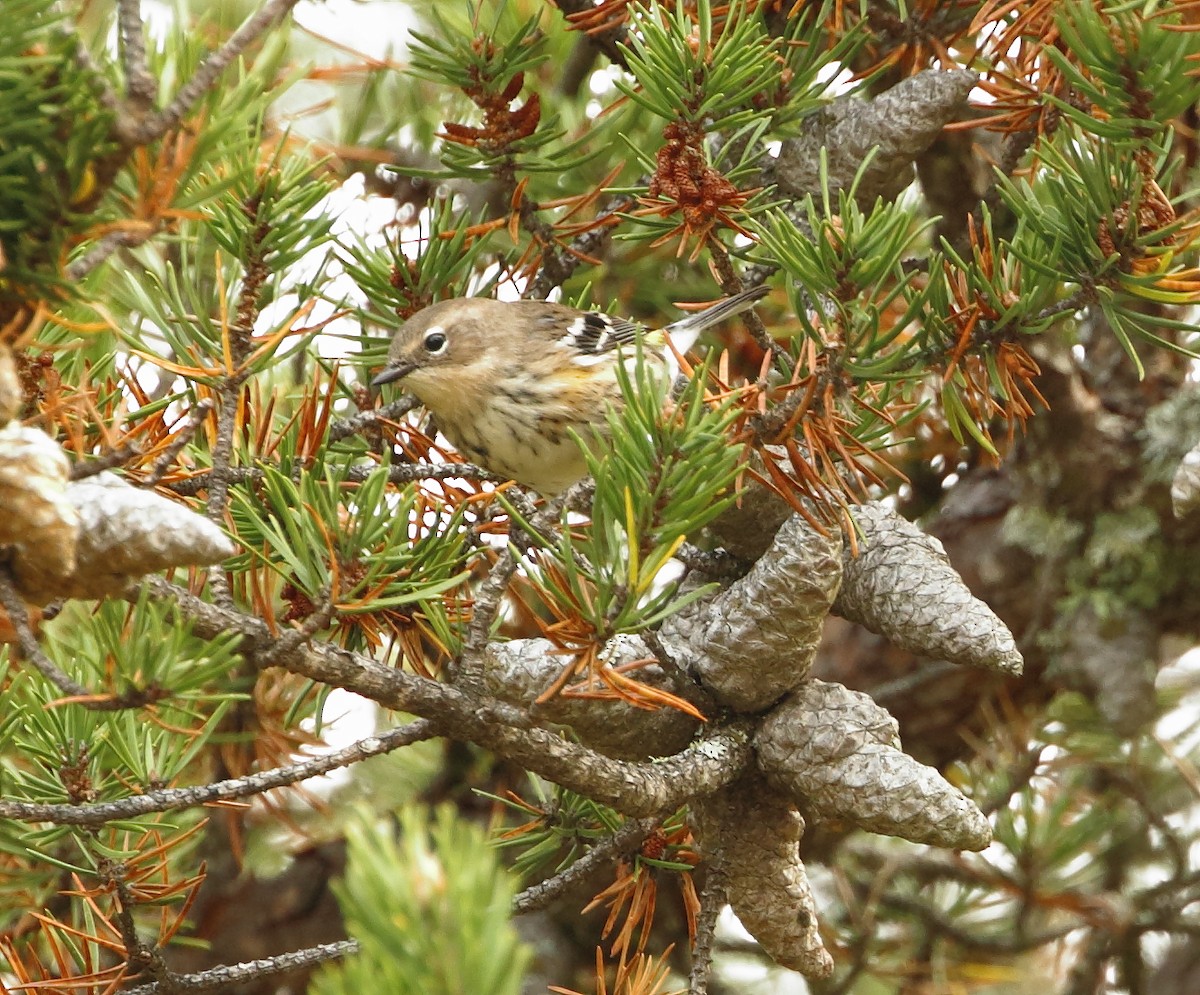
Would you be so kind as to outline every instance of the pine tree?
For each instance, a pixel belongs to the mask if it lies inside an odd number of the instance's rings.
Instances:
[[[1194,2],[967,0],[370,3],[371,24],[417,23],[393,57],[366,56],[309,28],[296,0],[176,6],[160,24],[138,0],[5,0],[0,38],[0,587],[0,990],[43,992],[273,991],[439,993],[751,991],[737,973],[749,957],[771,992],[796,970],[814,992],[1185,992],[1195,990],[1197,728],[1193,672],[1174,660],[1200,638],[1200,427],[1196,169],[1200,10]],[[545,500],[456,455],[414,399],[369,390],[392,334],[425,305],[456,296],[547,297],[663,325],[688,306],[763,285],[764,303],[702,339],[666,398],[646,364],[631,363],[589,480]],[[729,907],[755,942],[717,926]]]

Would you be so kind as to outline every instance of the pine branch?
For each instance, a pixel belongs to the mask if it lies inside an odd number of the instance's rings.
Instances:
[[[160,789],[114,801],[79,805],[57,804],[39,804],[0,800],[0,817],[22,822],[47,822],[62,825],[99,826],[115,820],[130,819],[157,812],[176,811],[214,803],[252,797],[277,788],[290,786],[350,765],[430,738],[436,734],[432,722],[419,720],[379,735],[367,737],[345,747],[312,759],[244,776],[193,787]]]
[[[147,969],[161,990],[170,991],[175,988],[170,972],[159,948],[141,941],[132,913],[141,903],[128,886],[128,868],[124,863],[104,858],[100,862],[98,870],[101,878],[116,894],[115,922],[125,948],[126,964],[135,974]]]
[[[269,648],[258,653],[255,661],[260,668],[272,667],[276,658],[284,658],[319,632],[327,627],[335,614],[335,606],[327,586],[319,594],[310,612],[300,625],[283,633]]]
[[[31,628],[28,613],[24,603],[13,582],[8,566],[0,566],[0,600],[18,637],[18,644],[22,657],[56,687],[65,694],[75,698],[86,699],[91,697],[91,693],[87,688],[70,678],[45,656]]]
[[[155,105],[158,93],[157,80],[148,72],[144,35],[145,27],[142,19],[139,0],[118,0],[118,25],[126,80],[127,94],[132,108],[143,114],[149,112]]]
[[[437,734],[478,744],[576,792],[637,818],[676,809],[689,799],[713,792],[737,776],[750,760],[746,720],[737,719],[724,726],[711,725],[694,745],[674,756],[654,763],[620,762],[563,739],[559,734],[531,725],[528,713],[497,700],[464,692],[452,686],[387,667],[366,656],[321,643],[307,643],[276,663],[295,673],[330,686],[343,687],[392,709],[412,713],[430,719]],[[143,585],[157,598],[173,602],[203,638],[236,631],[247,639],[250,653],[269,648],[270,636],[264,625],[253,617],[206,602],[168,583],[151,578]]]
[[[266,264],[264,244],[270,233],[272,219],[268,216],[260,219],[261,199],[255,195],[243,203],[242,208],[251,224],[242,260],[242,286],[234,319],[224,332],[228,345],[228,369],[216,388],[219,404],[216,436],[212,452],[212,465],[206,510],[208,518],[218,525],[223,524],[229,503],[230,473],[233,468],[234,434],[244,385],[249,376],[246,361],[252,350],[254,326],[261,309],[260,294],[271,272]],[[233,601],[228,579],[222,570],[213,570],[209,582],[214,599],[225,607],[232,607]]]
[[[223,378],[217,390],[219,404],[216,435],[212,453],[212,468],[209,474],[206,516],[217,525],[223,525],[229,498],[229,491],[235,469],[231,463],[233,452],[234,434],[243,381],[243,377],[235,374]],[[214,599],[225,608],[232,608],[234,603],[228,580],[220,568],[210,573],[209,583]]]
[[[176,433],[172,440],[155,459],[151,465],[149,474],[144,485],[150,487],[156,486],[167,472],[177,457],[192,439],[214,408],[214,402],[208,398],[203,398],[193,405],[186,420]]]
[[[93,80],[99,102],[107,110],[116,114],[121,110],[121,98],[113,91],[99,66],[77,32],[72,30],[70,33],[73,40],[75,61],[84,70],[85,74]]]
[[[414,462],[388,466],[388,478],[391,483],[402,485],[423,480],[442,480],[461,479],[500,483],[507,481],[505,476],[471,463],[434,463]],[[215,471],[205,471],[162,485],[177,495],[190,497],[211,486]],[[229,467],[222,475],[229,485],[260,482],[264,477],[267,467],[274,468],[274,464],[260,460],[258,466],[251,467],[239,466]],[[345,469],[348,482],[361,483],[374,473],[378,467],[368,465],[355,465]],[[293,480],[300,481],[305,469],[297,464],[290,475]]]
[[[700,909],[692,951],[692,965],[689,977],[688,995],[707,995],[709,978],[711,973],[715,934],[718,919],[726,901],[726,889],[719,857],[709,861],[706,878],[700,897]]]
[[[514,898],[512,905],[513,915],[520,915],[544,909],[591,875],[594,871],[636,848],[660,825],[661,819],[654,817],[629,820],[618,830],[607,838],[595,844],[582,856],[561,872],[524,890]]]
[[[126,442],[116,448],[93,459],[85,460],[74,463],[70,468],[70,481],[78,481],[93,477],[105,472],[124,465],[141,454],[141,449],[136,443]]]
[[[79,282],[119,250],[125,248],[133,248],[144,243],[159,232],[153,225],[142,225],[135,229],[109,232],[93,245],[81,256],[66,267],[66,275],[69,280]]]
[[[503,551],[475,596],[471,619],[455,676],[455,683],[469,691],[480,691],[483,682],[484,654],[491,632],[491,628],[499,611],[509,584],[520,563],[511,543]],[[532,523],[530,539],[534,540],[559,518],[563,507],[568,506],[571,498],[571,490],[557,499],[549,501]],[[522,531],[515,526],[509,532]]]
[[[163,111],[139,121],[124,119],[119,122],[121,135],[125,144],[130,147],[148,145],[179,125],[190,110],[214,85],[224,72],[241,53],[290,12],[299,0],[269,0],[233,33],[219,49],[209,55],[197,69],[190,80],[181,87],[170,104]]]
[[[627,195],[618,195],[610,200],[601,210],[593,226],[573,239],[568,248],[557,247],[551,238],[543,240],[554,262],[548,266],[544,263],[530,281],[525,296],[534,299],[546,299],[552,290],[561,285],[576,271],[583,259],[598,258],[604,249],[611,241],[615,226],[607,221],[634,206],[635,201]],[[525,222],[525,210],[521,221]]]
[[[175,995],[194,992],[227,991],[234,986],[284,973],[312,967],[352,955],[358,951],[359,945],[355,940],[343,940],[314,946],[269,957],[214,968],[200,972],[178,975],[171,973],[162,981],[125,990],[122,995]]]
[[[732,295],[756,285],[744,281],[739,277],[734,269],[727,250],[716,237],[709,237],[708,244],[716,273],[720,279],[722,291],[728,295]],[[775,344],[757,313],[752,309],[742,313],[742,321],[755,342],[764,352],[773,354],[776,350]]]
[[[404,395],[394,401],[375,409],[366,410],[350,417],[333,421],[330,425],[327,437],[330,444],[339,442],[352,435],[360,434],[368,429],[375,429],[384,423],[397,420],[421,405],[413,395]]]

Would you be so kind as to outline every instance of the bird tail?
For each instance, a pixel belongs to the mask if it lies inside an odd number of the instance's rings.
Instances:
[[[704,310],[692,313],[681,319],[667,326],[662,330],[669,336],[676,349],[681,353],[687,352],[702,331],[730,317],[747,310],[769,293],[769,287],[759,286],[738,293],[724,299]]]

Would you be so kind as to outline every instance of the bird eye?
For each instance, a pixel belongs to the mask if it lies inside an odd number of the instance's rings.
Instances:
[[[426,352],[432,355],[436,355],[444,352],[448,344],[448,337],[442,330],[438,329],[428,331],[423,340],[423,345]]]

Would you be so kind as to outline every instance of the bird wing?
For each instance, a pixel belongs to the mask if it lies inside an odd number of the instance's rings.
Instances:
[[[538,337],[545,336],[584,360],[590,357],[602,357],[620,346],[634,344],[643,333],[643,326],[635,322],[596,311],[584,311],[562,305],[539,302],[515,302],[511,307],[527,307],[531,318],[538,325]],[[535,315],[533,305],[537,308]]]
[[[645,327],[636,322],[597,311],[583,312],[560,306],[559,312],[554,320],[561,320],[565,328],[559,342],[583,358],[602,355],[624,345],[632,345],[645,334]],[[755,287],[721,300],[701,311],[690,313],[667,327],[666,331],[673,336],[681,349],[690,348],[699,332],[751,307],[770,292],[767,287]]]
[[[563,344],[584,355],[599,355],[613,350],[623,345],[630,345],[636,342],[643,328],[634,322],[599,312],[580,312],[567,327],[561,340]]]

